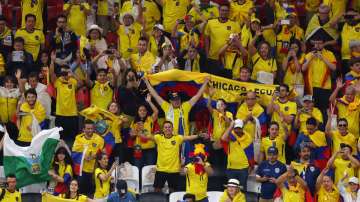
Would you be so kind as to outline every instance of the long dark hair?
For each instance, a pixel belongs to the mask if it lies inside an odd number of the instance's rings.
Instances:
[[[58,154],[62,154],[61,153],[65,155],[64,164],[65,162],[65,167],[69,165],[71,166],[72,165],[72,161],[70,156],[66,148],[64,147],[59,147],[55,153],[54,160],[52,164],[53,167],[56,174],[58,175],[59,173],[59,166],[58,162],[59,162],[58,158]]]
[[[68,189],[67,190],[65,194],[65,199],[70,199],[71,195],[71,193],[70,188]],[[79,196],[79,187],[80,185],[78,180],[74,179],[73,178],[70,182],[71,185],[71,182],[76,181],[78,185],[78,189],[76,194],[77,196],[77,200]]]
[[[303,53],[302,50],[301,42],[297,39],[293,38],[295,39],[291,39],[290,42],[290,46],[289,44],[290,48],[292,44],[296,44],[298,47],[298,51],[296,53],[297,58],[299,58],[302,54]],[[292,60],[292,58],[289,59]]]
[[[148,116],[149,117],[150,115],[149,110],[147,105],[144,103],[142,104],[141,104],[137,107],[136,114],[134,118],[134,123],[141,122],[139,121],[145,122]],[[147,113],[145,117],[143,118],[140,117],[138,112],[140,107],[145,107],[145,108],[147,111]]]

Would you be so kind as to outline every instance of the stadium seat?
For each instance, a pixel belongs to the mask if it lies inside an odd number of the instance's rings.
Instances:
[[[187,192],[174,192],[170,194],[169,197],[169,202],[177,202],[179,200],[181,201],[183,197],[183,195]]]
[[[115,178],[121,179],[126,181],[129,188],[138,193],[140,192],[139,173],[139,171],[137,167],[135,166],[131,166],[131,170],[125,172],[125,167],[122,167],[118,169],[115,171],[113,171],[112,176]]]
[[[261,183],[257,182],[256,183],[256,179],[255,175],[249,175],[247,183],[247,192],[256,193],[260,193]]]
[[[145,193],[141,194],[139,198],[139,202],[167,202],[168,200],[167,201],[167,196],[165,194],[161,193],[149,192],[151,193]]]
[[[209,201],[210,202],[218,202],[220,198],[223,193],[224,192],[216,191],[209,191],[211,192],[207,192],[208,197]]]
[[[42,202],[42,195],[39,193],[22,193],[21,196],[22,202]]]
[[[43,183],[32,184],[21,188],[20,189],[19,191],[22,193],[41,193],[47,190],[47,183],[45,182]]]
[[[141,193],[146,193],[154,191],[153,185],[155,176],[155,170],[153,170],[157,167],[154,165],[143,166],[141,173]],[[162,191],[165,193],[169,193],[169,191],[167,181]]]

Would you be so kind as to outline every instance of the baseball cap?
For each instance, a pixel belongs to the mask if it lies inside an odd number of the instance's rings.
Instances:
[[[357,177],[351,177],[348,182],[348,183],[359,184],[359,181]]]
[[[155,24],[153,28],[156,28],[162,31],[164,31],[164,28],[162,24]]]
[[[278,149],[276,147],[272,146],[268,148],[267,153],[270,154],[277,155],[278,153]]]
[[[243,128],[244,124],[242,120],[240,119],[236,119],[235,121],[234,128]]]
[[[313,96],[311,95],[306,95],[304,96],[303,96],[302,100],[303,102],[308,101],[312,101],[313,103]]]

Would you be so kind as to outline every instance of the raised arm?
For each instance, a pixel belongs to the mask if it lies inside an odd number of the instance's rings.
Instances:
[[[323,178],[325,174],[326,173],[330,170],[329,169],[327,166],[326,168],[322,170],[316,181],[316,192],[319,191],[321,187],[323,182]]]
[[[155,90],[151,85],[147,78],[143,77],[143,81],[144,81],[151,95],[156,101],[159,105],[163,105],[162,104],[164,101],[158,94]]]
[[[335,105],[335,103],[337,96],[339,92],[344,86],[345,85],[342,81],[342,78],[337,78],[336,83],[336,87],[332,93],[329,99],[329,102],[334,105]]]
[[[213,94],[214,96],[215,90],[215,89],[211,87],[209,87],[209,99],[207,101],[207,107],[211,115],[213,111],[213,107],[211,106],[212,98]]]
[[[50,75],[50,79],[51,83],[55,83],[55,82],[57,78],[57,77],[54,70],[55,67],[56,53],[57,52],[53,51],[51,53],[51,59],[49,71]]]
[[[153,112],[151,116],[152,116],[153,121],[156,121],[157,120],[159,111],[156,106],[152,103],[151,99],[151,95],[149,94],[147,94],[146,100],[147,102],[150,106]]]
[[[195,96],[192,97],[189,101],[190,105],[194,106],[196,103],[200,98],[204,92],[207,87],[208,82],[209,84],[210,78],[208,75],[205,79],[205,80],[203,84]]]
[[[108,174],[100,174],[97,176],[95,177],[98,177],[101,181],[105,181],[109,179],[110,178],[112,173],[116,168],[117,167],[119,162],[117,161],[115,161],[112,165],[110,169],[107,173]]]
[[[233,128],[235,123],[235,121],[232,121],[228,128],[226,130],[223,134],[221,138],[222,141],[227,142],[229,141],[229,135]]]
[[[332,115],[329,109],[327,111],[328,117],[327,122],[325,128],[325,134],[328,136],[326,137],[332,138],[331,124],[332,116]]]

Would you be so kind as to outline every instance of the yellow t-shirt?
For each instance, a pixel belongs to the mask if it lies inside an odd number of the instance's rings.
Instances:
[[[182,121],[182,128],[184,131],[184,135],[189,135],[190,131],[189,115],[190,109],[191,111],[192,105],[188,102],[183,102],[179,108],[173,108],[171,104],[165,101],[161,104],[161,107],[165,114],[165,118],[167,121],[171,121],[173,123],[174,133],[180,134],[178,133],[182,130],[180,130],[180,118]]]
[[[110,84],[109,81],[103,84],[99,83],[101,82],[95,81],[93,86],[90,92],[91,98],[91,104],[94,105],[98,106],[99,108],[104,109],[106,110],[108,106],[111,102],[113,97],[113,88]]]
[[[309,64],[308,68],[308,72],[309,80],[312,84],[312,87],[316,87],[324,89],[331,89],[331,78],[330,73],[331,75],[331,70],[327,67],[326,63],[321,60],[321,59],[314,57]],[[332,52],[325,49],[324,48],[321,52],[322,56],[327,59],[330,63],[336,64],[336,59],[333,53]],[[309,60],[312,54],[313,53],[308,53],[305,57],[305,61]]]
[[[304,84],[303,73],[301,72],[297,72],[296,69],[295,64],[293,60],[291,60],[288,64],[284,78],[284,79],[283,83],[288,85],[290,89],[293,89],[296,84]],[[300,67],[304,62],[305,58],[303,53],[298,60]]]
[[[39,0],[35,1],[31,0],[22,0],[21,3],[22,22],[21,27],[25,27],[25,16],[28,14],[34,14],[36,17],[36,21],[35,28],[38,29],[42,30],[43,28],[43,14],[44,4],[44,0]]]
[[[201,8],[201,12],[204,18],[208,20],[211,19],[218,18],[219,14],[218,9],[217,7],[213,5],[209,5],[209,7],[202,9]],[[200,15],[196,12],[194,8],[191,8],[187,15],[189,15],[193,16],[193,20],[195,20],[195,22],[200,21],[201,21],[201,19]]]
[[[228,202],[229,199],[232,202],[246,202],[246,198],[244,194],[240,191],[235,195],[235,197],[231,200],[230,198],[227,192],[227,190],[224,190],[224,191],[219,200],[219,202]]]
[[[259,117],[263,112],[264,114],[264,110],[263,108],[260,104],[256,103],[250,111],[246,103],[244,103],[237,109],[236,119],[240,119],[242,120],[246,119],[246,118],[250,112],[251,110],[251,112],[254,117]],[[254,137],[255,135],[255,131],[256,129],[255,124],[256,123],[248,121],[244,126],[244,128],[243,130],[247,133],[248,133]]]
[[[318,108],[314,107],[311,113],[312,114],[307,113],[303,113],[299,114],[300,118],[299,116],[300,128],[300,132],[303,132],[307,130],[306,127],[306,122],[308,118],[312,117],[316,119],[319,123],[323,123],[323,117],[321,112]]]
[[[184,17],[187,13],[187,9],[190,4],[190,1],[188,0],[163,0],[163,23],[165,31],[171,33],[172,30],[175,25],[176,21],[176,20],[181,19],[185,18]]]
[[[153,136],[152,132],[153,128],[153,120],[151,116],[148,116],[145,121],[144,124],[144,128],[143,132],[146,137]],[[150,149],[155,147],[155,142],[151,140],[144,140],[140,137],[136,137],[136,141],[135,142],[140,145],[142,149]],[[134,130],[135,130],[136,126],[136,123],[133,122],[131,125],[131,129]]]
[[[163,135],[156,134],[154,137],[155,142],[157,145],[157,163],[156,165],[157,171],[171,173],[176,173],[180,172],[180,148],[183,141],[183,136],[177,135],[176,135],[171,136],[173,137],[167,138]]]
[[[65,175],[66,174],[70,175],[71,178],[73,176],[72,172],[73,174],[72,170],[72,166],[69,164],[66,165],[65,163],[57,163],[58,167],[59,165],[58,171],[58,175],[63,178]]]
[[[209,37],[210,41],[209,48],[209,53],[208,58],[216,60],[220,57],[219,56],[218,51],[226,44],[229,38],[230,34],[236,34],[240,33],[240,25],[237,23],[233,21],[229,20],[227,22],[223,23],[220,22],[219,19],[213,19],[208,21],[207,25],[206,25],[204,34]]]
[[[212,140],[216,141],[220,140],[223,134],[228,126],[228,124],[226,124],[224,117],[224,115],[220,113],[216,110],[214,109],[212,113],[213,123],[213,131]],[[232,120],[233,118],[233,116],[231,112],[227,111],[225,112],[225,116]]]
[[[336,105],[338,112],[338,118],[344,118],[347,120],[348,124],[348,131],[353,134],[354,134],[357,139],[359,136],[359,131],[360,113],[360,109],[358,106],[356,109],[352,110],[349,109],[349,105],[347,105],[341,102],[337,102]]]
[[[347,180],[348,179],[354,176],[355,176],[355,169],[356,168],[352,167],[351,162],[350,160],[345,160],[340,157],[340,158],[335,159],[333,166],[335,169],[335,182],[333,183],[337,184],[347,173],[348,176]],[[347,182],[346,180],[345,182]]]
[[[22,201],[21,194],[19,191],[16,191],[12,193],[13,192],[9,192],[6,188],[4,198],[0,201],[3,202],[20,202]],[[0,190],[0,193],[4,192],[3,191],[2,187]]]
[[[253,1],[249,0],[246,0],[245,3],[241,4],[238,3],[238,1],[231,1],[230,4],[230,19],[231,19],[242,24],[244,24],[246,19],[248,18],[248,14],[250,10],[250,9],[254,7]]]
[[[305,190],[299,186],[301,185],[299,184],[298,183],[296,187],[292,186],[289,186],[289,188],[285,187],[282,187],[281,189],[283,200],[283,202],[305,202]]]
[[[71,78],[67,81],[60,77],[55,82],[54,86],[56,89],[57,96],[56,99],[56,115],[63,116],[76,116],[78,112],[77,110],[76,99],[75,92],[76,94],[77,84],[77,80],[73,78]]]
[[[204,173],[200,175],[195,173],[195,165],[192,163],[185,165],[185,168],[187,168],[186,181],[186,193],[194,194],[196,198],[196,200],[201,200],[207,197],[207,189],[208,179],[208,175],[205,171]],[[209,163],[206,163],[206,166],[209,166]]]
[[[184,29],[180,29],[179,28],[178,33],[181,33],[180,40],[179,38],[180,44],[180,52],[185,51],[183,50],[187,49],[190,44],[190,42],[194,43],[195,47],[196,46],[199,44],[200,36],[193,30],[186,32]]]
[[[284,139],[279,134],[275,139],[271,140],[269,136],[267,137],[262,138],[260,151],[264,153],[265,153],[266,158],[266,160],[268,155],[267,152],[268,148],[274,146],[278,149],[278,160],[283,163],[286,164],[285,153],[285,147],[286,145]]]
[[[248,46],[253,39],[253,37],[252,32],[251,32],[249,27],[245,24],[241,29],[241,42],[243,47],[248,48]]]
[[[80,5],[72,5],[68,15],[68,22],[67,24],[68,26],[76,35],[81,36],[85,36],[86,34],[86,26],[87,16],[84,11],[85,10],[90,10],[90,7],[88,3],[81,3],[82,6],[83,4],[84,10],[82,10],[80,9]],[[65,3],[63,7],[63,10],[67,10],[70,6],[70,4],[69,3]]]
[[[225,53],[223,58],[222,58],[224,66],[225,69],[233,71],[232,72],[232,78],[236,79],[240,77],[240,68],[244,66],[244,64],[243,57],[240,51],[227,50]]]
[[[257,52],[252,58],[253,69],[252,72],[251,79],[256,80],[257,80],[257,74],[259,71],[263,71],[269,73],[273,73],[277,71],[277,64],[275,60],[276,59],[270,58],[266,60],[264,60]]]
[[[115,139],[115,143],[122,143],[122,136],[121,131],[122,125],[120,124],[122,121],[123,117],[121,116],[116,116],[116,117],[113,121],[107,120],[106,119],[106,123],[109,125],[109,129],[110,131],[113,135]]]
[[[340,145],[342,143],[344,143],[351,146],[353,151],[352,154],[357,154],[357,138],[351,133],[349,133],[343,136],[343,134],[342,136],[338,130],[335,131],[331,131],[332,133],[332,153],[334,153],[341,150]]]
[[[340,197],[339,192],[335,185],[334,184],[332,192],[328,192],[321,186],[320,190],[317,192],[318,202],[339,202]]]
[[[20,28],[22,29],[17,30],[15,35],[15,39],[17,37],[22,37],[24,40],[25,41],[24,48],[27,52],[31,53],[33,57],[33,60],[36,61],[40,50],[40,46],[43,44],[45,44],[45,38],[43,33],[40,29],[36,29],[32,32],[31,33],[26,30],[25,28]]]
[[[18,140],[24,142],[31,142],[33,135],[37,135],[36,134],[32,134],[32,130],[31,132],[33,119],[32,113],[34,115],[37,120],[39,124],[45,120],[46,115],[46,111],[39,101],[36,101],[35,105],[33,109],[32,110],[27,102],[23,103],[20,107],[20,112],[22,112],[27,113],[22,116],[21,117],[19,132]]]
[[[2,123],[6,123],[10,121],[16,113],[17,107],[18,99],[21,95],[19,91],[19,89],[11,89],[10,92],[6,89],[4,87],[0,87],[0,120]]]
[[[72,150],[76,152],[82,152],[86,149],[84,148],[87,147],[87,150],[85,154],[86,156],[93,155],[102,150],[104,146],[104,139],[99,135],[94,133],[91,139],[87,139],[83,133],[78,135],[77,135],[74,142]],[[93,173],[94,171],[95,161],[97,160],[93,159],[89,161],[85,160],[84,159],[83,167],[83,171],[89,173]]]
[[[287,101],[286,103],[281,103],[278,99],[277,101],[276,99],[275,104],[278,104],[280,108],[280,111],[285,115],[294,115],[294,117],[296,116],[297,112],[297,105],[296,103],[291,101]],[[283,122],[280,117],[278,113],[276,112],[275,111],[272,115],[272,119],[271,120],[276,122],[280,124],[279,133],[280,136],[284,135],[285,133],[284,129],[281,123]],[[288,128],[289,133],[291,129],[291,124],[286,124]]]
[[[147,50],[143,56],[141,56],[137,53],[135,54],[131,54],[130,59],[130,63],[132,68],[138,72],[141,72],[150,73],[153,65],[155,64],[155,57],[148,51]]]
[[[118,47],[119,51],[124,59],[129,59],[131,55],[137,53],[137,49],[138,41],[141,35],[142,25],[136,22],[133,23],[133,24],[128,27],[123,26],[125,25],[120,25],[117,31],[118,37],[119,35],[118,43]]]
[[[94,175],[95,179],[95,189],[94,198],[98,199],[103,198],[109,195],[110,191],[110,185],[111,177],[110,177],[105,181],[101,181],[99,177],[99,175],[104,174],[102,175],[107,175],[108,171],[104,169],[98,168],[96,168],[95,171]]]
[[[241,137],[237,137],[237,141],[229,141],[228,152],[227,169],[241,169],[248,168],[249,166],[248,159],[245,153],[244,149],[245,149],[252,143],[253,139],[251,135],[247,133],[244,133]]]
[[[346,23],[345,23],[341,32],[341,39],[342,45],[341,49],[342,59],[349,59],[351,58],[350,45],[350,41],[354,40],[358,40],[360,37],[360,24],[354,25],[356,26],[351,26]]]

